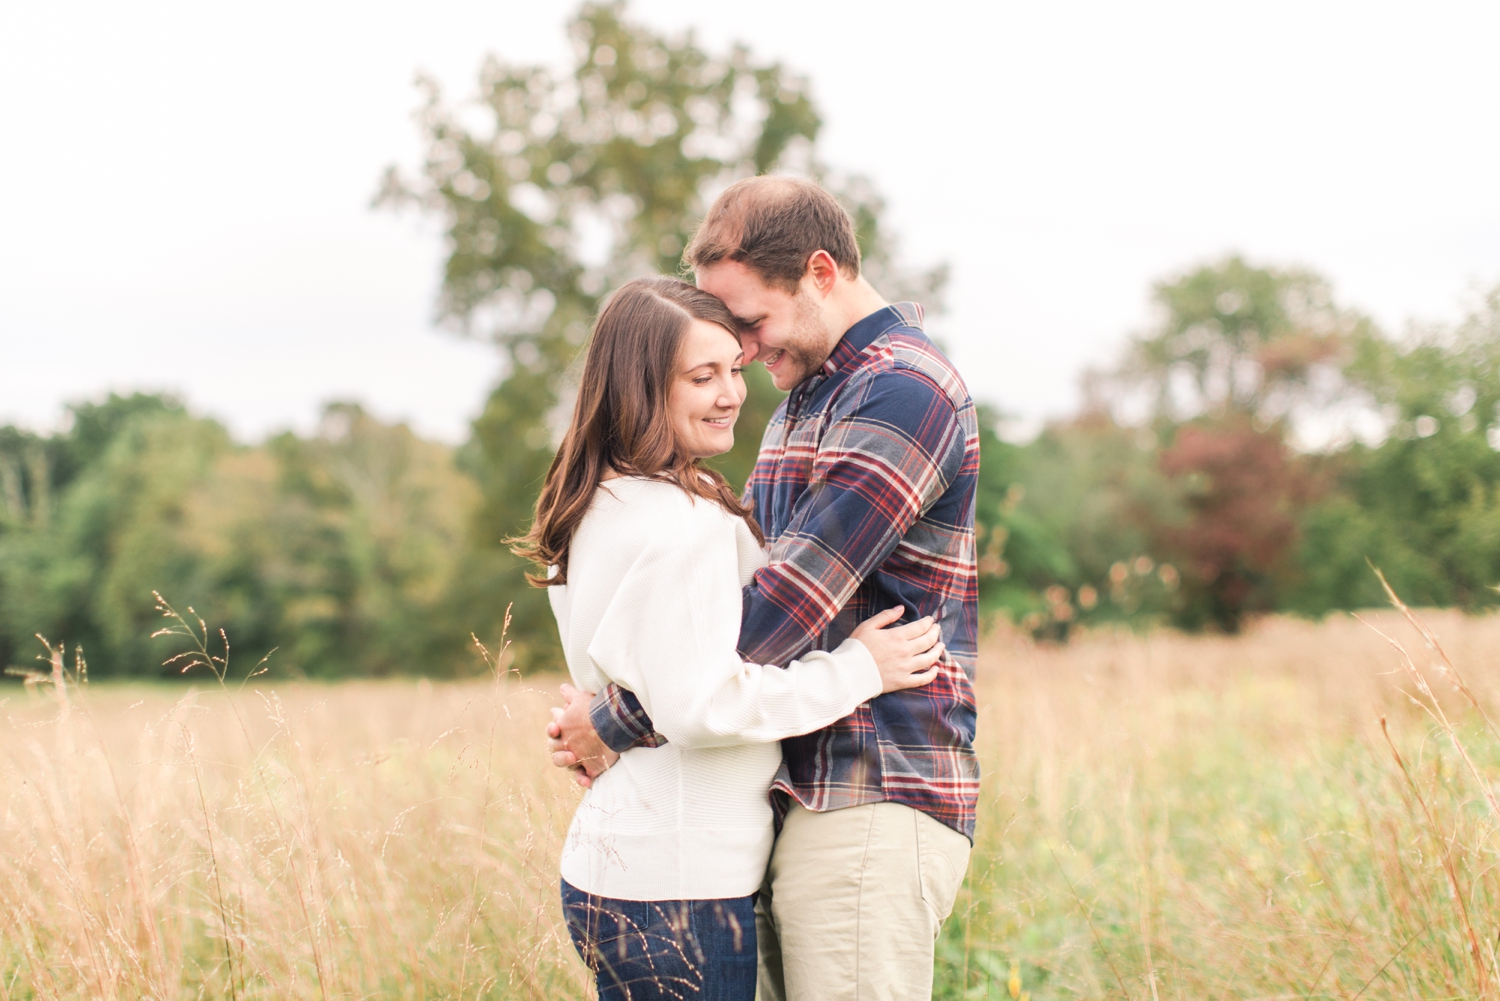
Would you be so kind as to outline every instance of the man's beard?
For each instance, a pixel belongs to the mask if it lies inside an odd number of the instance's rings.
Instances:
[[[816,373],[828,358],[832,346],[836,341],[811,297],[799,291],[795,297],[797,312],[793,327],[786,343],[778,350],[784,352],[788,364],[781,372],[792,381],[784,388],[789,389]]]

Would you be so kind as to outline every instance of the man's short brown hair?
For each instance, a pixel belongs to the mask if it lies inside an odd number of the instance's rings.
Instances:
[[[766,284],[795,293],[812,254],[824,249],[848,278],[857,278],[860,272],[860,254],[851,217],[828,191],[811,181],[782,176],[759,176],[739,180],[717,197],[684,253],[685,261],[693,270],[709,267],[727,260],[741,262],[757,273]]]

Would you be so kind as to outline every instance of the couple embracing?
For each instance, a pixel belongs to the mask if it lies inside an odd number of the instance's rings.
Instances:
[[[930,997],[935,936],[951,910],[968,862],[978,788],[973,690],[978,599],[973,528],[978,456],[977,416],[962,379],[922,331],[919,306],[886,303],[862,277],[853,223],[831,195],[812,182],[761,176],[736,183],[715,201],[685,254],[697,286],[666,277],[631,281],[611,295],[592,332],[571,424],[543,487],[533,527],[517,549],[547,569],[533,581],[548,590],[573,684],[549,728],[554,764],[575,769],[588,790],[574,817],[561,858],[563,910],[570,933],[606,1001],[664,998],[739,1001],[761,1001]],[[759,359],[787,397],[769,423],[743,501],[702,460],[729,450],[745,390],[740,367]]]

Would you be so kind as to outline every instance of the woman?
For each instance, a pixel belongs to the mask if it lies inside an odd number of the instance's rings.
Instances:
[[[713,296],[674,278],[632,280],[613,295],[599,317],[589,345],[571,423],[543,488],[533,526],[516,550],[549,570],[532,582],[548,588],[573,683],[593,692],[612,681],[634,692],[668,741],[663,747],[628,751],[593,784],[575,815],[561,859],[563,909],[576,947],[594,972],[603,1001],[693,997],[702,1001],[751,1001],[755,993],[756,947],[753,907],[772,846],[773,822],[767,791],[781,759],[777,739],[825,727],[881,692],[921,686],[934,678],[942,648],[931,620],[885,629],[902,614],[898,607],[867,620],[836,651],[812,653],[784,668],[741,662],[735,650],[740,627],[741,589],[766,562],[761,532],[723,478],[700,462],[732,447],[734,423],[745,395],[737,327],[727,308]]]

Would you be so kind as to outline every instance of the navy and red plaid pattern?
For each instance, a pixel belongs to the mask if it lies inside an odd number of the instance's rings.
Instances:
[[[973,525],[979,455],[976,410],[958,374],[922,331],[920,306],[904,302],[875,312],[848,330],[820,371],[795,387],[769,422],[747,492],[770,545],[770,562],[745,590],[740,654],[756,663],[785,664],[813,649],[834,649],[864,619],[886,607],[905,606],[904,622],[929,614],[939,620],[946,649],[939,677],[924,688],[881,695],[826,729],[782,741],[783,763],[772,788],[818,812],[885,800],[910,805],[972,838],[979,777],[973,746],[976,716],[972,685],[977,646],[977,575]],[[618,750],[659,739],[635,696],[612,685],[595,700],[590,715],[604,742]]]

